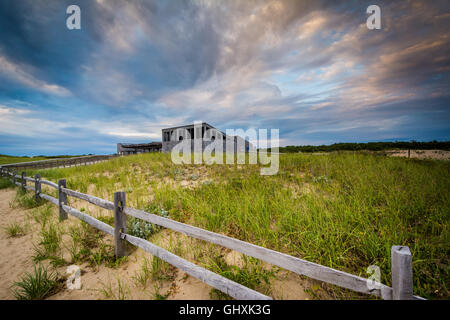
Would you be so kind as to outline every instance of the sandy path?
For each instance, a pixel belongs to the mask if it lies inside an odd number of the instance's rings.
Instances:
[[[158,285],[159,293],[163,294],[170,293],[167,299],[174,299],[209,300],[211,287],[179,270],[174,271],[174,281],[156,282],[149,281],[148,285],[144,288],[136,283],[134,277],[141,267],[144,259],[151,261],[152,256],[140,249],[136,249],[129,257],[128,261],[116,268],[110,268],[102,265],[97,269],[92,268],[87,263],[77,264],[81,269],[81,278],[82,286],[81,290],[70,290],[65,288],[47,299],[73,299],[77,300],[96,299],[112,299],[117,298],[119,278],[123,286],[126,299],[155,299],[155,285]],[[0,260],[0,299],[15,299],[9,287],[24,273],[32,271],[34,264],[32,260],[34,244],[39,240],[40,225],[31,218],[30,214],[33,209],[26,210],[19,208],[11,208],[9,203],[15,198],[16,189],[5,189],[0,191],[0,249],[2,253]],[[272,297],[276,299],[311,299],[310,295],[305,292],[305,288],[310,288],[318,283],[307,281],[292,273],[282,272],[279,278],[274,280],[272,284]],[[14,222],[26,227],[26,234],[19,237],[9,238],[3,228]],[[227,258],[227,262],[231,264],[240,265],[238,252],[230,251],[227,257],[232,257],[231,261]],[[70,217],[64,223],[66,228],[69,224],[80,223],[76,218]],[[103,289],[111,287],[114,296],[110,297],[105,296]],[[60,275],[65,275],[67,266],[56,269]],[[70,255],[66,251],[63,255],[66,261],[70,261]],[[55,207],[55,217],[58,215]]]
[[[2,253],[0,260],[0,300],[15,299],[10,287],[23,273],[32,271],[34,266],[32,259],[33,253],[33,245],[37,240],[41,226],[26,215],[34,209],[25,210],[20,208],[12,209],[9,204],[14,198],[16,193],[15,189],[0,190],[0,249]],[[106,299],[102,289],[111,286],[113,292],[117,295],[117,279],[120,279],[125,288],[125,297],[129,299],[154,299],[154,283],[149,282],[146,288],[136,285],[133,278],[141,266],[144,258],[151,261],[152,256],[139,249],[130,255],[129,260],[118,268],[109,268],[101,265],[96,271],[85,263],[78,265],[82,272],[82,290],[69,290],[65,288],[47,299],[75,299],[79,300],[94,299]],[[159,292],[164,295],[170,288],[172,293],[167,299],[209,299],[209,292],[211,288],[193,277],[186,277],[183,272],[177,271],[174,283],[166,283],[160,284]],[[25,235],[18,237],[8,237],[4,228],[13,222],[22,225],[26,225],[27,231]],[[66,267],[58,268],[58,272],[64,276]],[[69,217],[72,223],[78,223],[76,219]]]
[[[23,236],[15,238],[8,238],[4,228],[11,223],[17,222],[24,226],[26,222],[26,210],[20,209],[11,209],[8,204],[14,197],[17,192],[11,188],[6,190],[0,190],[0,251],[2,255],[0,259],[0,299],[15,299],[9,288],[22,272],[33,270],[33,264],[30,258],[33,253],[33,233],[29,232]],[[30,224],[27,229],[37,227]]]

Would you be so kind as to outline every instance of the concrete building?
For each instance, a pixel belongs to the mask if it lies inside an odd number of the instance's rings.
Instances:
[[[117,154],[120,155],[126,155],[143,153],[152,152],[161,152],[162,147],[162,143],[160,142],[149,142],[151,143],[143,144],[127,144],[117,143]]]
[[[256,151],[250,142],[238,136],[229,136],[205,122],[195,125],[194,124],[175,127],[162,129],[162,142],[153,142],[142,144],[129,144],[117,143],[117,155],[126,155],[153,152],[171,152],[173,148],[183,140],[191,140],[191,152],[194,152],[194,142],[200,143],[198,140],[201,140],[202,151],[204,151],[206,147],[217,139],[223,139],[223,150],[224,154],[228,150],[233,150],[234,153],[239,153],[252,151]],[[197,133],[193,131],[197,129]],[[227,149],[227,145],[231,149]]]
[[[238,136],[229,136],[207,123],[204,122],[195,126],[194,124],[162,129],[162,152],[171,152],[174,146],[186,139],[191,140],[191,151],[194,152],[194,139],[201,139],[202,150],[217,139],[223,139],[223,152],[226,152],[227,148],[227,143],[232,144],[232,147],[235,153],[248,152],[253,148],[252,144],[246,140]],[[193,131],[197,129],[197,133]]]

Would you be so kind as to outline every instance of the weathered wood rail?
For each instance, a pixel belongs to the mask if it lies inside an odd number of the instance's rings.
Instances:
[[[365,278],[344,272],[246,242],[186,224],[154,214],[126,206],[125,192],[114,192],[114,202],[66,188],[66,179],[61,179],[56,183],[42,179],[38,173],[34,178],[26,177],[25,172],[18,175],[0,167],[0,174],[10,179],[15,185],[19,186],[24,190],[34,190],[36,201],[46,200],[59,207],[60,220],[65,220],[69,214],[114,237],[115,253],[117,257],[127,256],[126,241],[154,255],[209,285],[237,299],[247,299],[258,300],[271,298],[223,277],[184,259],[144,239],[128,234],[126,228],[126,219],[127,215],[212,243],[228,248],[307,277],[335,285],[358,292],[377,296],[387,300],[411,299],[423,300],[423,298],[413,295],[412,268],[412,256],[408,246],[393,246],[391,252],[392,288]],[[108,210],[114,211],[114,227],[96,219],[89,215],[67,205],[67,196],[74,197]],[[41,192],[42,183],[58,190],[58,198],[47,195]],[[34,182],[34,186],[28,186],[26,182]]]
[[[25,170],[28,169],[42,169],[63,167],[67,167],[85,165],[107,160],[117,156],[115,155],[92,155],[90,156],[85,156],[69,158],[64,158],[43,160],[26,162],[7,164],[0,165],[0,168],[5,169],[11,171],[18,171],[21,169]]]

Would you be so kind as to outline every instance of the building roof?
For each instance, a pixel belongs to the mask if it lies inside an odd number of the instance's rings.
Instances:
[[[151,143],[137,144],[125,144],[119,143],[122,147],[127,148],[137,148],[154,147],[152,146],[157,147],[162,146],[162,142],[149,142]]]
[[[161,130],[168,130],[177,129],[181,128],[194,127],[194,124],[191,124],[187,125],[178,126],[174,127],[164,128]],[[216,128],[208,123],[204,122],[200,123],[203,125],[206,125],[217,130]]]
[[[189,125],[178,126],[176,127],[164,128],[161,130],[173,130],[183,128],[187,128],[194,127],[195,124],[191,124]],[[216,130],[222,134],[222,135],[227,136],[224,132],[216,128],[208,123],[204,122],[201,122],[202,126],[205,125],[206,125]]]

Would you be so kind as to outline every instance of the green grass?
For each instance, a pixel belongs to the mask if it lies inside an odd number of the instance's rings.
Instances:
[[[173,165],[168,154],[144,154],[118,158],[88,166],[45,170],[40,173],[52,181],[66,177],[69,188],[95,195],[113,201],[114,191],[126,191],[127,205],[137,208],[147,208],[156,213],[161,209],[167,211],[173,219],[279,251],[344,271],[367,277],[366,268],[374,263],[381,268],[381,282],[391,286],[390,252],[392,245],[408,245],[413,254],[414,293],[427,298],[448,299],[449,265],[450,165],[448,161],[440,161],[393,158],[357,153],[347,152],[322,155],[292,154],[280,155],[280,171],[275,176],[260,176],[258,165]],[[341,297],[353,297],[346,290],[340,290]]]
[[[49,224],[41,230],[41,239],[39,243],[39,245],[43,247],[45,251],[46,252],[51,255],[57,254],[60,252],[61,248],[60,243],[61,245],[61,240],[62,236],[61,232],[56,225],[57,224]]]
[[[44,205],[34,209],[31,213],[27,215],[36,222],[39,223],[42,228],[45,228],[47,224],[55,214],[53,211],[55,207],[52,203],[47,203]]]
[[[114,287],[110,281],[106,284],[102,283],[102,289],[98,290],[104,295],[104,297],[108,299],[119,300],[124,300],[129,299],[129,297],[131,293],[129,287],[122,281],[118,278],[117,279],[117,287]]]
[[[18,156],[0,155],[0,165],[7,164],[20,163],[25,162],[29,162],[43,160],[55,159],[64,158],[79,157],[77,156],[68,155],[54,156],[35,156],[31,157],[25,156]]]
[[[0,177],[0,190],[2,189],[11,188],[15,186],[11,181],[11,180],[8,179],[4,177]]]
[[[19,206],[25,209],[29,209],[37,207],[41,205],[43,203],[40,203],[36,202],[34,193],[24,191],[20,188],[18,188],[16,192],[16,195],[14,199],[11,204],[12,207],[17,207]]]
[[[17,222],[13,222],[4,227],[4,231],[5,231],[8,237],[20,237],[26,234],[26,232],[25,228],[18,223]]]
[[[40,264],[37,266],[35,266],[33,272],[24,274],[19,281],[14,282],[12,289],[14,295],[16,299],[21,300],[41,300],[52,294],[56,292],[60,286],[57,274],[48,270],[48,268],[44,267]]]
[[[153,256],[151,272],[151,277],[153,280],[162,281],[166,281],[173,280],[174,278],[174,267],[169,264],[163,260],[155,256]]]
[[[90,260],[94,249],[98,247],[101,240],[102,236],[99,231],[83,221],[79,224],[69,227],[68,233],[70,236],[70,243],[66,245],[66,249],[67,248],[71,256],[72,263],[80,262]],[[96,262],[95,257],[92,262]],[[97,260],[98,262],[98,255]]]
[[[232,265],[228,265],[222,257],[216,256],[208,267],[212,271],[220,275],[245,286],[267,295],[270,295],[270,281],[275,275],[275,271],[265,269],[261,266],[261,262],[259,260],[252,258],[247,258],[243,254],[244,264],[241,268]],[[209,296],[213,299],[231,299],[231,297],[224,293],[216,289],[212,289]]]
[[[45,160],[48,158],[44,157],[20,157],[12,156],[0,155],[0,165],[7,164],[19,163],[24,162],[28,162],[41,160]]]
[[[45,260],[49,260],[51,264],[55,267],[66,265],[67,263],[62,257],[62,230],[60,230],[59,225],[51,222],[43,225],[40,233],[40,239],[38,245],[34,245],[34,254],[32,258],[34,262],[38,263]]]
[[[105,243],[104,241],[100,241],[96,250],[91,251],[90,262],[89,260],[91,266],[97,267],[104,263],[109,267],[114,268],[118,267],[118,266],[129,257],[123,257],[119,259],[115,259],[115,253],[114,246],[110,244]]]
[[[136,271],[134,276],[133,277],[134,280],[136,285],[140,285],[141,286],[145,289],[147,287],[147,283],[148,283],[152,276],[152,269],[151,265],[148,260],[145,257],[144,259],[140,269]]]
[[[69,227],[68,234],[70,236],[69,241],[70,242],[63,244],[68,251],[71,257],[71,262],[74,263],[87,261],[92,268],[97,269],[102,263],[111,268],[116,268],[126,261],[128,257],[124,257],[116,259],[113,245],[107,242],[104,238],[104,233],[84,222],[79,222],[81,223]],[[108,222],[110,219],[103,218]]]
[[[154,288],[153,299],[156,300],[166,300],[170,294],[171,293],[170,290],[164,294],[163,294],[159,291],[160,289],[158,285],[159,284],[154,284]]]

